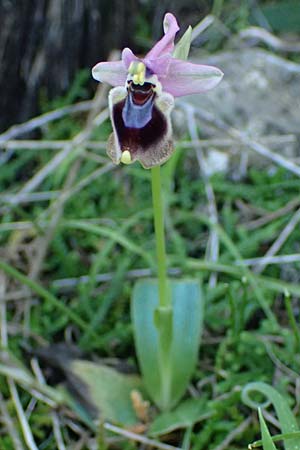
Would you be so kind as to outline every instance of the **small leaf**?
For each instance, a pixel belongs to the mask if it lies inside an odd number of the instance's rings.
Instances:
[[[255,409],[260,406],[263,406],[256,403],[250,398],[249,393],[252,392],[258,392],[267,397],[269,403],[272,403],[274,407],[280,423],[282,433],[292,433],[298,431],[299,429],[297,422],[288,404],[284,397],[280,394],[271,386],[265,383],[261,382],[255,382],[251,383],[248,383],[244,388],[242,392],[242,401],[248,406]],[[293,439],[285,439],[284,444],[285,450],[300,450],[300,443],[299,439],[295,438]],[[266,404],[263,405],[266,407]]]
[[[150,396],[161,410],[168,410],[175,406],[183,395],[196,365],[199,345],[202,328],[203,306],[203,299],[198,281],[194,280],[169,280],[172,303],[172,309],[171,314],[164,314],[158,306],[158,285],[156,280],[140,280],[134,287],[132,299],[132,318],[137,354],[145,386]],[[166,333],[162,332],[161,327],[164,322],[168,324]],[[169,323],[170,317],[172,321],[170,330]],[[168,335],[170,342],[165,342]]]
[[[172,56],[178,59],[187,60],[188,58],[191,43],[192,35],[192,28],[193,27],[189,26],[184,34],[176,45]]]
[[[133,390],[141,390],[141,380],[137,376],[125,375],[109,367],[91,362],[82,360],[73,360],[68,368],[68,376],[72,375],[78,381],[82,383],[81,396],[95,407],[101,418],[123,425],[132,425],[138,422],[136,415],[131,402],[130,395]]]
[[[266,424],[260,408],[258,410],[260,424],[262,439],[263,446],[263,450],[276,450],[276,448],[272,440],[272,438],[270,434]]]
[[[207,399],[203,398],[199,399],[190,399],[183,402],[172,412],[166,412],[159,415],[155,418],[150,427],[149,432],[150,436],[157,436],[168,433],[179,428],[185,428],[192,427],[196,423],[209,417],[213,414],[213,411],[207,407]]]

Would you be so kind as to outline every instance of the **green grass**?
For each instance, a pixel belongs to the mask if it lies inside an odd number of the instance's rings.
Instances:
[[[192,449],[216,448],[251,412],[240,401],[240,390],[247,382],[262,381],[271,383],[277,370],[281,373],[277,386],[292,402],[295,380],[291,374],[299,373],[299,338],[297,328],[297,299],[293,296],[289,304],[284,301],[284,290],[300,293],[294,278],[300,263],[289,264],[290,271],[284,270],[282,265],[269,265],[260,277],[248,269],[234,264],[237,259],[262,256],[291,217],[291,212],[253,230],[247,230],[247,220],[258,217],[256,211],[272,212],[281,208],[298,196],[300,181],[280,168],[271,175],[252,168],[247,179],[237,183],[222,175],[213,176],[211,180],[218,207],[220,226],[218,230],[221,244],[219,262],[215,265],[205,261],[205,253],[210,224],[203,212],[206,202],[203,183],[196,170],[186,171],[185,157],[191,167],[195,167],[196,157],[191,150],[186,154],[179,153],[175,166],[170,170],[171,161],[162,169],[165,176],[165,195],[169,211],[167,227],[167,243],[169,266],[179,267],[184,274],[198,277],[202,280],[206,296],[205,331],[197,370],[193,378],[194,387],[200,380],[208,380],[201,389],[201,395],[213,402],[214,414],[210,419],[194,427],[189,437]],[[126,276],[128,270],[153,267],[154,247],[149,173],[136,165],[116,167],[110,174],[105,174],[67,201],[54,233],[38,279],[34,281],[28,276],[38,240],[46,233],[49,219],[49,202],[21,203],[17,208],[8,206],[3,218],[3,223],[31,220],[32,226],[29,230],[1,231],[3,257],[0,268],[17,290],[27,285],[32,291],[30,313],[24,314],[29,300],[11,301],[7,304],[7,324],[17,326],[17,331],[9,335],[8,347],[21,362],[25,356],[22,346],[30,346],[34,351],[42,340],[50,345],[64,340],[67,332],[72,334],[72,343],[82,349],[87,357],[115,358],[135,364],[132,331],[129,315],[129,304],[133,281]],[[31,176],[53,156],[53,152],[19,151],[7,165],[6,176],[1,179],[2,190],[10,180],[10,191],[18,191]],[[55,441],[51,435],[52,424],[49,418],[49,407],[38,402],[30,419],[33,434],[41,448],[55,449]],[[70,158],[55,174],[44,181],[39,190],[60,190],[75,162]],[[232,448],[241,449],[258,437],[258,422],[254,421],[236,440]],[[79,277],[83,275],[90,277],[87,283],[78,283],[65,293],[51,286],[56,279]],[[300,235],[296,227],[282,249],[281,254],[297,253]],[[97,163],[82,158],[75,183],[97,168]],[[214,267],[218,273],[218,282],[215,288],[209,288],[207,282]],[[111,282],[97,283],[95,276],[100,273],[112,273]],[[71,442],[75,437],[66,424],[62,425],[65,439]],[[26,390],[20,390],[23,407],[27,407],[30,397]],[[4,376],[0,382],[8,402],[10,398]],[[250,218],[239,207],[240,200],[249,206]],[[0,443],[4,449],[12,448],[7,436]],[[26,322],[31,334],[25,338],[22,330]],[[107,130],[105,123],[97,132],[99,136]],[[182,436],[180,432],[175,439],[180,447]],[[56,200],[52,200],[52,210],[56,210]],[[62,423],[65,412],[60,411]],[[12,404],[9,409],[14,416]]]

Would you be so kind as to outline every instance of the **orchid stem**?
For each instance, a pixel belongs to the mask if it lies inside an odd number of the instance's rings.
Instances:
[[[159,301],[159,306],[165,308],[171,307],[171,300],[168,291],[167,269],[164,224],[164,213],[162,195],[162,191],[161,170],[159,165],[151,169],[152,189],[152,195],[154,218],[154,224],[155,232],[158,273]]]

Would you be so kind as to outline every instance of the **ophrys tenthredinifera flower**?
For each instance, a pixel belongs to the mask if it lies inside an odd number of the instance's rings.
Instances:
[[[122,53],[122,60],[114,62],[99,62],[92,70],[92,75],[96,80],[108,83],[115,87],[109,92],[109,106],[113,132],[109,138],[107,152],[115,164],[122,162],[128,164],[138,160],[146,169],[163,163],[169,158],[173,151],[172,130],[170,114],[174,105],[174,97],[201,93],[213,88],[221,81],[223,74],[217,67],[196,64],[182,60],[173,57],[175,35],[179,29],[176,19],[171,13],[166,13],[163,24],[164,35],[143,58],[136,57],[129,48],[125,48]]]

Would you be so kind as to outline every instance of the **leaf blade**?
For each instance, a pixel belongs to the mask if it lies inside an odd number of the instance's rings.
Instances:
[[[145,386],[152,400],[164,411],[174,407],[184,393],[196,363],[202,328],[203,312],[203,299],[198,281],[192,280],[169,280],[172,302],[172,335],[169,355],[166,357],[155,318],[158,310],[158,289],[157,280],[149,279],[138,281],[134,288],[132,297],[131,310],[137,354]],[[161,360],[163,355],[166,360]]]
[[[268,429],[263,416],[260,407],[258,410],[260,425],[262,438],[263,448],[265,450],[276,450],[276,448],[274,444],[271,436]]]

